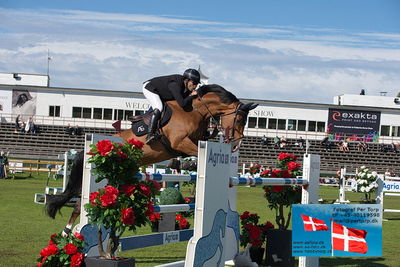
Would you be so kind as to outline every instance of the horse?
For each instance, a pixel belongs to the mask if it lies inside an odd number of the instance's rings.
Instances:
[[[168,122],[163,126],[158,129],[162,137],[155,142],[143,145],[143,157],[141,161],[142,166],[155,163],[170,159],[178,155],[189,156],[197,156],[198,147],[197,146],[198,141],[207,139],[208,127],[210,120],[217,124],[217,128],[221,132],[225,143],[230,143],[233,152],[239,149],[244,136],[243,132],[247,121],[247,116],[250,110],[256,108],[259,104],[251,103],[245,104],[239,101],[236,96],[219,85],[213,84],[202,86],[197,89],[198,95],[192,102],[192,107],[184,109],[180,107],[176,101],[168,101],[164,104],[170,107],[172,114]],[[54,219],[57,213],[72,197],[79,197],[82,183],[83,163],[83,150],[76,156],[72,165],[70,177],[65,189],[63,193],[59,195],[46,195],[46,202],[45,211],[48,216]],[[146,135],[140,136],[136,136],[131,129],[127,129],[114,135],[121,137],[125,141],[135,138],[145,143]],[[80,215],[80,201],[78,201],[67,225],[64,229],[64,233],[70,233],[75,219]],[[220,122],[216,119],[220,117]]]

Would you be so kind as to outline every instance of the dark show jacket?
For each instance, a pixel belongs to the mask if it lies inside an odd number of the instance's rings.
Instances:
[[[179,105],[183,108],[187,106],[187,105],[191,105],[192,101],[196,96],[190,96],[191,91],[185,90],[184,81],[184,76],[177,74],[176,75],[162,76],[153,78],[147,81],[150,82],[144,87],[148,90],[160,96],[160,99],[164,102],[174,100],[176,100]]]

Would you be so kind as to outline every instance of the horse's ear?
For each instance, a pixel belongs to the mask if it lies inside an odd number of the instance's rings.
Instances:
[[[259,104],[257,103],[251,103],[251,105],[249,109],[250,110],[252,110],[256,108]]]
[[[242,110],[247,112],[257,107],[259,105],[255,103],[246,103],[248,104],[244,104],[239,108]]]

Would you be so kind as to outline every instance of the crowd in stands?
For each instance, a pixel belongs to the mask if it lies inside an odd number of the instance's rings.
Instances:
[[[29,133],[36,134],[38,131],[38,127],[34,122],[32,117],[29,117],[29,118],[25,123],[22,119],[20,115],[19,114],[16,118],[15,123],[15,133]]]
[[[82,128],[81,128],[77,125],[74,127],[69,124],[68,124],[65,130],[65,132],[69,135],[74,135],[78,136],[83,134],[83,132]]]

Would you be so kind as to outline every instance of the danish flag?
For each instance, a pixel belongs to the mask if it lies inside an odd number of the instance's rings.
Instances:
[[[339,224],[333,222],[332,227],[332,247],[334,250],[338,250],[352,252],[361,253],[365,254],[368,250],[368,246],[366,240],[365,240],[367,233],[365,230],[356,229],[347,227],[343,225]]]
[[[302,220],[303,220],[304,228],[305,231],[327,231],[328,229],[328,227],[323,220],[318,219],[305,215],[301,214]]]

